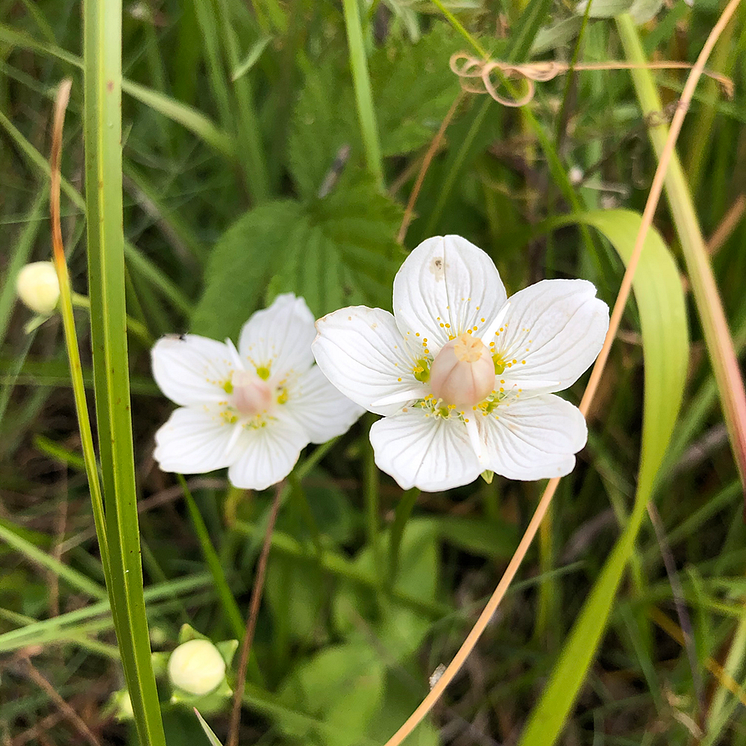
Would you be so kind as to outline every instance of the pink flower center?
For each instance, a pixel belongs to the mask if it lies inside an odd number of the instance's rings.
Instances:
[[[493,391],[495,379],[494,363],[489,351],[480,338],[465,333],[447,343],[436,356],[431,367],[429,380],[433,395],[447,404],[459,407],[470,407],[484,400]]]
[[[272,392],[269,386],[253,372],[245,370],[235,370],[231,380],[233,387],[233,403],[236,409],[243,415],[252,417],[268,409],[272,401]]]

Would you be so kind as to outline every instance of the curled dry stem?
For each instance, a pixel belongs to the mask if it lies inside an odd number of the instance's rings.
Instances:
[[[516,64],[476,57],[462,51],[452,55],[449,62],[452,72],[458,76],[463,90],[471,93],[482,94],[486,93],[498,102],[507,107],[521,107],[532,101],[535,94],[535,83],[548,81],[569,71],[651,69],[693,69],[692,64],[676,61],[653,62],[644,64],[616,61],[601,63],[579,63],[573,64],[551,61]],[[495,71],[499,72],[503,80],[523,80],[526,84],[526,90],[519,98],[509,98],[499,93],[492,76]],[[700,73],[708,76],[716,81],[729,99],[733,98],[734,88],[733,81],[725,75],[702,69]]]
[[[632,255],[626,269],[612,313],[608,332],[602,349],[597,359],[579,408],[586,415],[596,392],[608,358],[610,349],[618,330],[622,315],[630,294],[634,277],[645,240],[659,201],[667,168],[686,113],[695,88],[704,70],[704,66],[717,40],[738,6],[741,0],[730,0],[710,34],[696,62],[691,70],[672,121],[665,147],[661,154],[646,205]],[[549,481],[528,526],[495,591],[461,647],[429,693],[408,719],[389,740],[385,746],[399,746],[429,712],[461,668],[486,628],[509,588],[537,532],[560,482],[559,477]]]

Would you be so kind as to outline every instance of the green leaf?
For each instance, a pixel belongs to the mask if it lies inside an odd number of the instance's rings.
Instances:
[[[518,538],[516,526],[504,523],[499,524],[487,522],[483,519],[453,516],[440,516],[430,519],[441,540],[475,555],[496,559],[505,560],[510,559],[518,543]]]
[[[357,620],[361,614],[378,619],[371,624],[378,639],[393,659],[400,660],[415,652],[430,629],[432,621],[430,617],[396,600],[369,592],[359,586],[351,584],[341,588],[335,599],[334,608],[335,621],[342,633],[352,638],[359,634],[360,626]],[[431,520],[414,518],[407,522],[400,546],[398,569],[394,590],[427,602],[436,600],[438,580],[438,547],[435,528]],[[372,548],[369,544],[355,558],[354,565],[367,574],[375,574],[375,566]],[[382,536],[381,544],[384,554],[388,549],[389,531]]]
[[[159,699],[152,667],[149,633],[144,598],[131,415],[126,313],[122,186],[122,129],[121,124],[122,48],[122,0],[104,4],[91,0],[84,1],[84,124],[88,270],[91,316],[91,338],[99,448],[105,512],[105,533],[99,533],[99,544],[106,547],[104,568],[121,658],[140,742],[145,746],[166,746]],[[93,490],[95,464],[91,462],[89,478]],[[97,532],[104,530],[96,520]]]
[[[628,11],[633,4],[633,0],[592,0],[591,7],[589,13],[589,18],[599,19],[608,18],[612,18]],[[584,16],[587,6],[588,0],[584,0],[576,6],[575,12],[580,16]]]
[[[439,24],[436,29],[414,44],[395,38],[372,54],[369,63],[382,155],[387,156],[408,153],[424,145],[433,137],[459,90],[458,79],[449,69],[450,54],[463,47],[463,42],[447,25]],[[293,178],[301,193],[308,197],[315,196],[342,146],[349,145],[351,149],[349,168],[362,163],[362,146],[351,81],[346,71],[347,59],[341,54],[331,54],[326,52],[323,60],[309,68],[294,114],[289,144],[289,157]]]
[[[222,745],[218,738],[204,719],[198,710],[195,707],[194,710],[195,714],[211,746],[222,746]]]
[[[688,360],[688,335],[684,294],[676,263],[657,231],[651,229],[647,236],[633,284],[639,314],[643,345],[645,376],[642,444],[635,503],[627,525],[611,552],[567,640],[547,686],[532,713],[519,746],[551,746],[559,737],[592,662],[609,618],[616,594],[629,560],[653,490],[655,478],[669,442],[682,400]],[[609,239],[626,263],[631,255],[641,220],[639,214],[626,210],[608,210],[577,215],[564,222],[578,222],[595,227]]]
[[[402,216],[400,206],[375,190],[370,180],[345,178],[329,196],[303,204],[292,200],[268,202],[246,213],[221,237],[211,255],[207,268],[205,290],[192,318],[192,331],[215,339],[235,338],[250,315],[268,299],[282,292],[291,292],[304,297],[317,317],[346,305],[361,304],[389,307],[393,278],[404,256],[394,238]],[[269,293],[263,292],[270,276]]]
[[[377,655],[366,643],[352,642],[326,648],[308,661],[297,667],[281,688],[280,703],[296,710],[300,710],[320,719],[329,727],[324,739],[324,744],[330,746],[351,746],[360,742],[373,716],[378,710],[382,701],[384,692],[385,667]],[[312,732],[296,719],[285,719],[281,717],[277,720],[286,733],[309,742]]]
[[[235,340],[241,327],[253,312],[264,304],[264,288],[278,259],[283,257],[296,227],[304,218],[302,206],[292,199],[265,203],[241,216],[223,235],[212,250],[206,270],[205,290],[192,316],[191,327],[193,332],[221,340],[231,336]]]
[[[583,24],[583,20],[582,16],[571,16],[555,23],[549,26],[543,27],[537,34],[533,42],[530,53],[531,56],[543,54],[549,51],[566,45],[577,36]]]
[[[344,179],[328,197],[310,202],[306,211],[306,228],[297,232],[289,259],[271,283],[273,292],[291,291],[306,298],[311,310],[318,316],[348,305],[362,304],[390,308],[393,279],[405,256],[395,239],[402,217],[401,208],[389,198],[379,193],[369,179]]]

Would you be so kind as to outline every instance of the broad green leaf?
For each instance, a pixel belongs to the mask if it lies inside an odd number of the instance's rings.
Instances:
[[[394,239],[401,219],[401,207],[377,191],[370,181],[345,178],[329,196],[304,203],[290,200],[268,202],[247,212],[232,225],[216,244],[207,266],[205,289],[192,318],[192,331],[217,339],[234,338],[250,315],[276,294],[289,291],[304,297],[316,317],[349,304],[389,307],[393,278],[404,256]]]
[[[657,231],[651,229],[647,236],[633,284],[641,325],[645,376],[642,443],[636,496],[629,522],[612,550],[575,623],[541,698],[532,712],[519,746],[551,746],[559,737],[592,662],[609,618],[617,591],[634,548],[636,538],[646,512],[656,476],[669,442],[682,400],[688,360],[688,334],[684,294],[676,263]],[[594,227],[606,236],[626,263],[631,255],[641,219],[637,213],[625,210],[610,210],[580,214],[564,222],[579,222]]]
[[[446,24],[439,24],[436,29],[413,45],[402,39],[394,39],[371,55],[369,63],[382,155],[387,156],[408,153],[424,145],[433,137],[459,90],[459,82],[448,66],[450,55],[463,47],[463,43]],[[315,196],[342,146],[347,144],[351,149],[349,168],[361,163],[362,148],[351,80],[347,71],[347,56],[326,53],[321,62],[310,67],[294,113],[289,145],[289,157],[293,178],[302,194],[308,197]]]
[[[319,718],[329,727],[323,742],[325,746],[352,746],[360,742],[373,716],[379,709],[384,693],[385,667],[374,650],[365,643],[356,641],[326,648],[296,668],[281,688],[280,701],[286,706]],[[287,733],[308,743],[321,743],[314,739],[315,734],[296,719],[291,720],[280,717],[277,721]]]
[[[328,197],[311,201],[304,210],[304,218],[296,225],[288,243],[285,256],[270,286],[270,293],[293,292],[305,298],[316,317],[348,305],[364,304],[369,306],[390,307],[393,278],[404,257],[394,238],[402,216],[400,207],[386,196],[379,194],[371,181],[344,179]]]
[[[399,602],[364,590],[358,585],[349,585],[341,588],[335,599],[334,610],[335,620],[342,633],[352,638],[359,634],[360,627],[356,620],[359,615],[376,616],[376,609],[378,618],[372,626],[377,637],[390,655],[397,660],[403,659],[417,650],[431,626],[431,617]],[[399,553],[399,568],[396,578],[395,589],[412,597],[427,601],[435,601],[438,581],[438,545],[434,526],[428,519],[415,519],[407,521]],[[375,564],[371,546],[366,546],[354,560],[354,564],[364,573],[375,575]],[[382,551],[387,553],[388,531],[382,538]]]
[[[503,523],[498,524],[484,521],[485,519],[454,516],[440,516],[430,519],[439,537],[445,542],[476,555],[496,559],[509,560],[517,546],[519,537],[515,526]]]
[[[211,253],[206,270],[205,290],[191,318],[191,328],[193,332],[221,340],[229,337],[236,339],[241,327],[253,312],[265,304],[264,290],[275,266],[285,255],[293,234],[304,217],[302,206],[293,199],[266,203],[244,214],[223,234]]]

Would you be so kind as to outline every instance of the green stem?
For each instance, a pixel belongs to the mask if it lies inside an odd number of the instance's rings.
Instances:
[[[121,104],[122,0],[84,0],[84,126],[89,282],[94,378],[109,560],[108,588],[125,676],[133,707],[138,735],[142,746],[166,746],[158,695],[153,672],[143,588],[132,432],[126,326],[124,249],[122,195]]]
[[[380,527],[379,472],[376,466],[374,451],[366,434],[364,446],[364,493],[366,513],[367,540],[372,552],[376,577],[382,582],[384,577],[383,572],[383,560],[380,539]],[[366,417],[369,426],[375,421],[375,417],[370,415]]]
[[[383,174],[382,157],[377,128],[375,112],[366,54],[358,0],[343,0],[344,13],[357,107],[365,150],[368,171],[375,180],[378,187],[382,190],[384,179]]]
[[[416,488],[412,488],[403,494],[396,509],[393,523],[391,527],[389,551],[388,581],[389,587],[394,587],[399,567],[400,553],[401,544],[406,524],[420,494],[420,490]]]
[[[206,525],[182,474],[177,474],[177,478],[182,488],[190,518],[196,533],[204,557],[213,578],[217,594],[223,607],[224,614],[231,627],[233,633],[239,641],[244,635],[244,622],[238,605],[229,585],[218,555],[213,545]]]

